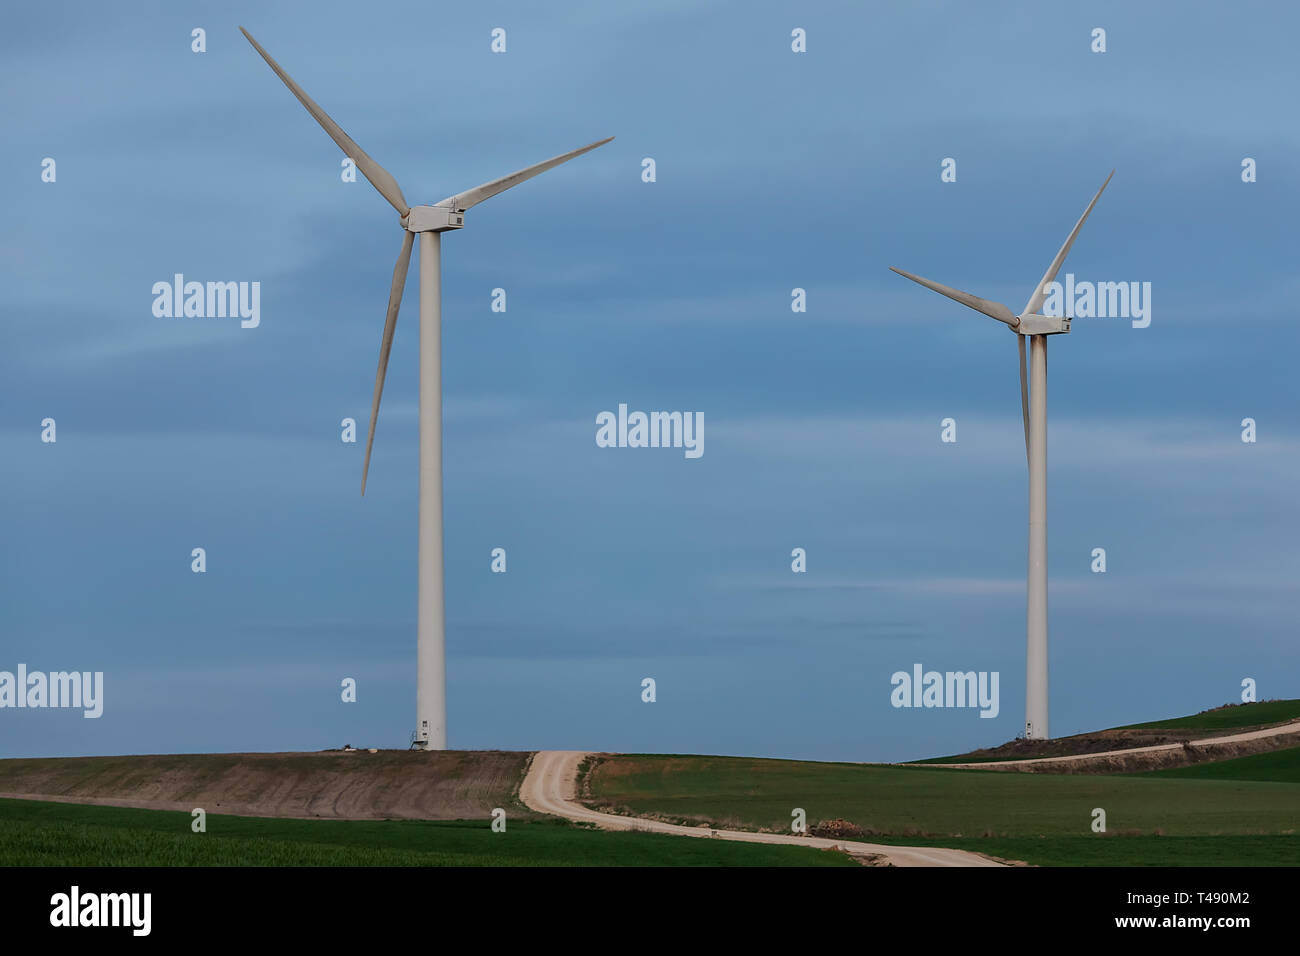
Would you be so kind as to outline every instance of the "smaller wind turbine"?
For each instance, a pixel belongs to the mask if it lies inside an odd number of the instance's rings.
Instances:
[[[399,214],[404,236],[393,274],[372,403],[361,485],[364,494],[376,424],[396,322],[416,234],[420,236],[419,343],[419,469],[417,655],[417,728],[411,745],[418,749],[446,749],[442,431],[440,267],[441,233],[463,228],[466,211],[487,199],[610,141],[609,137],[428,205],[409,206],[393,176],[363,151],[242,27],[242,34],[363,175]]]
[[[1048,664],[1046,463],[1047,443],[1047,336],[1070,332],[1070,316],[1050,317],[1036,313],[1047,296],[1047,287],[1053,282],[1081,228],[1112,177],[1113,169],[1068,236],[1020,315],[1015,315],[1007,306],[966,293],[890,266],[892,271],[1006,324],[1017,336],[1020,367],[1021,402],[1029,475],[1029,538],[1028,545],[1026,707],[1025,738],[1048,739]],[[1025,338],[1030,337],[1032,380],[1027,384]]]

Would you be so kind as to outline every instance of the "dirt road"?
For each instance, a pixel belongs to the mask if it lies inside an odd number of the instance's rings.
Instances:
[[[784,844],[825,849],[838,848],[866,862],[877,862],[882,858],[890,864],[898,866],[999,866],[1003,865],[986,857],[965,851],[944,848],[895,846],[788,834],[709,829],[604,813],[584,807],[576,801],[576,779],[578,766],[587,753],[579,751],[539,751],[534,757],[520,789],[520,799],[531,809],[576,821],[593,823],[605,829],[629,830],[769,844]]]
[[[1076,755],[965,763],[930,763],[922,766],[967,769],[992,769],[1007,768],[1021,770],[1031,770],[1038,767],[1066,764],[1106,763],[1159,754],[1179,752],[1187,748],[1203,748],[1210,751],[1223,750],[1245,742],[1286,735],[1300,735],[1300,719],[1275,726],[1232,735],[1212,737],[1189,741]]]

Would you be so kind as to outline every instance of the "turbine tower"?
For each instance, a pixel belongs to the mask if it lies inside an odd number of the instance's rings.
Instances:
[[[399,308],[416,234],[420,238],[419,448],[417,722],[411,745],[417,749],[446,749],[444,561],[443,534],[440,248],[442,232],[463,228],[466,211],[484,200],[610,141],[609,137],[428,205],[409,206],[393,176],[372,159],[312,100],[242,26],[243,35],[364,176],[398,213],[404,233],[392,280],[374,390],[361,484],[364,494],[379,407]]]
[[[1006,305],[980,298],[890,266],[892,271],[1006,324],[1017,335],[1020,369],[1021,402],[1029,477],[1028,500],[1029,522],[1027,591],[1027,634],[1025,738],[1032,739],[1049,738],[1048,703],[1047,524],[1046,496],[1047,416],[1047,336],[1070,332],[1070,316],[1052,317],[1036,314],[1046,297],[1048,285],[1053,282],[1079,232],[1112,177],[1113,169],[1081,216],[1034,291],[1020,316],[1014,315]],[[1026,337],[1030,340],[1030,382],[1026,381]]]

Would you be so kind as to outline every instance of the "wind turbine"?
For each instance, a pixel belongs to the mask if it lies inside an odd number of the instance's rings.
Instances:
[[[393,176],[372,159],[322,110],[243,27],[239,27],[246,39],[379,193],[397,210],[404,233],[392,280],[374,390],[361,485],[364,494],[379,407],[399,308],[416,234],[420,236],[419,455],[417,721],[412,748],[446,750],[444,561],[443,532],[440,256],[441,232],[463,228],[465,212],[482,201],[612,140],[612,136],[428,205],[409,206]]]
[[[1029,476],[1029,529],[1028,552],[1026,700],[1025,738],[1048,739],[1048,669],[1046,461],[1047,447],[1047,336],[1070,332],[1070,316],[1052,317],[1036,314],[1046,297],[1048,285],[1053,282],[1079,232],[1112,177],[1113,169],[1072,230],[1018,317],[1008,307],[892,267],[892,271],[1006,324],[1017,336],[1020,370],[1021,401]],[[1029,337],[1032,373],[1027,384],[1025,338]]]

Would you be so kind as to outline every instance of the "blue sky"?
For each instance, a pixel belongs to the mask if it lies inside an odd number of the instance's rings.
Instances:
[[[413,267],[397,332],[366,499],[358,496],[363,445],[340,442],[340,419],[366,420],[399,225],[369,185],[339,181],[340,153],[237,32],[241,22],[417,202],[428,202],[609,134],[615,142],[482,205],[443,244],[449,740],[453,747],[731,753],[850,760],[902,760],[1011,739],[1023,724],[1026,481],[1013,339],[999,325],[889,273],[893,264],[1019,308],[1109,169],[1118,170],[1066,263],[1079,279],[1152,282],[1152,325],[1084,318],[1050,344],[1051,722],[1057,736],[1235,701],[1242,677],[1256,678],[1261,697],[1300,697],[1296,642],[1300,443],[1291,359],[1298,350],[1293,228],[1298,209],[1292,56],[1297,14],[1270,4],[650,3],[467,4],[205,4],[53,4],[14,12],[0,40],[3,335],[0,357],[0,669],[105,671],[105,714],[0,710],[0,756],[404,746],[414,723],[417,283]],[[1000,671],[1002,712],[892,709],[890,675],[919,662],[932,669]],[[191,279],[260,281],[262,323],[153,317],[151,286],[179,272]],[[703,412],[706,453],[596,447],[594,416],[617,407]],[[791,548],[808,549],[808,573],[790,573]],[[507,548],[508,573],[489,573],[492,548]],[[1089,573],[1092,548],[1107,548],[1108,573]],[[939,443],[943,417],[958,420],[957,444]],[[208,572],[190,573],[191,548],[207,549]],[[1259,442],[1240,442],[1242,418],[1257,419]],[[190,52],[191,28],[207,29],[207,53]],[[791,288],[807,289],[808,312],[791,313]],[[340,702],[342,678],[358,680],[358,702]],[[808,53],[790,52],[792,28],[807,30]],[[39,441],[43,418],[57,419],[57,444]],[[940,182],[942,158],[957,159],[957,183]],[[489,51],[492,28],[507,30],[507,53]],[[492,288],[507,289],[508,312],[490,311]],[[1258,161],[1258,182],[1241,182],[1242,158]],[[658,681],[657,703],[639,700],[645,676]],[[1107,53],[1088,49],[1096,26],[1107,29]],[[42,158],[57,160],[57,182],[41,182]],[[656,160],[657,182],[641,182],[642,158]]]

